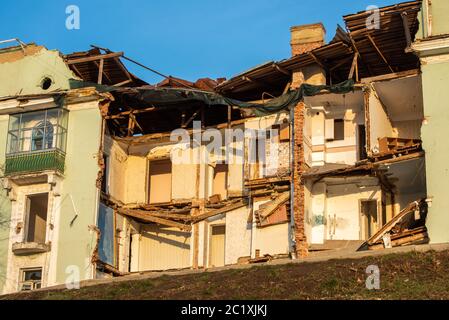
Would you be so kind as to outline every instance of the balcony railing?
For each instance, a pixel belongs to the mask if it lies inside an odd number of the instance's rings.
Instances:
[[[5,168],[5,175],[9,176],[20,173],[31,173],[43,171],[48,170],[54,170],[64,174],[65,153],[58,149],[51,149],[49,150],[32,152],[15,154],[6,155]]]

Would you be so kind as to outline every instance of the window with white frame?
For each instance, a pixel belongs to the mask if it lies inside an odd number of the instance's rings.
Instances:
[[[39,111],[22,113],[11,115],[9,123],[7,154],[12,154],[34,152],[57,149],[61,151],[65,152],[65,148],[67,135],[67,129],[68,111],[61,108],[55,108]]]
[[[42,268],[29,268],[25,269],[21,269],[20,272],[19,290],[22,291],[28,291],[37,289],[41,288],[42,280]]]

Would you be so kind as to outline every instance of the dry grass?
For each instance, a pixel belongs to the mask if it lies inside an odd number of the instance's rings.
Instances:
[[[279,265],[271,266],[258,266],[248,269],[232,269],[224,271],[176,276],[163,276],[158,278],[114,283],[82,288],[78,290],[64,290],[33,292],[6,296],[2,299],[171,299],[337,299],[449,299],[449,265],[449,251],[435,252],[431,251],[423,253],[415,252],[400,254],[395,254],[351,260],[332,260],[324,262]],[[380,268],[380,290],[367,290],[365,284],[367,266],[375,264]]]

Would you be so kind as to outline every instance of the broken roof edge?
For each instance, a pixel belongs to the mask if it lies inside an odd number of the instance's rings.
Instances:
[[[352,165],[343,164],[327,163],[323,166],[309,167],[307,171],[300,176],[307,179],[337,176],[348,173],[353,173],[359,171],[370,171],[377,170],[381,166],[394,163],[401,162],[409,161],[415,159],[426,156],[424,151],[419,151],[412,153],[408,154],[399,156],[391,155],[392,157],[388,159],[377,161],[371,161],[367,159],[363,161],[359,161]],[[326,170],[326,166],[328,166],[329,170]]]
[[[412,0],[414,1],[409,1],[401,2],[396,4],[384,6],[378,8],[381,12],[385,13],[387,11],[396,11],[399,9],[410,6],[415,5],[420,5],[422,4],[422,0]],[[364,11],[359,11],[355,13],[344,15],[343,16],[343,20],[346,21],[350,19],[351,18],[359,18],[364,16],[368,16],[373,13],[372,12],[368,10],[362,10]]]

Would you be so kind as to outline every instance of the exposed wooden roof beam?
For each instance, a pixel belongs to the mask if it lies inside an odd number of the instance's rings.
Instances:
[[[242,76],[242,80],[252,83],[258,84],[259,85],[263,87],[267,87],[267,88],[271,87],[270,85],[262,81],[253,79],[247,76]]]
[[[100,59],[98,74],[98,79],[97,83],[99,84],[102,84],[103,74],[104,63],[104,59]]]
[[[188,126],[195,118],[202,109],[203,108],[199,108],[199,109],[195,111],[192,115],[186,122],[181,125],[181,128],[184,128]]]
[[[407,12],[402,12],[401,14],[401,18],[403,23],[404,31],[406,37],[406,41],[407,45],[405,49],[405,52],[408,53],[412,52],[411,45],[412,44],[410,30],[408,24]]]
[[[67,60],[67,64],[71,65],[74,64],[86,62],[94,61],[102,59],[107,59],[112,58],[119,57],[123,55],[123,52],[116,52],[114,53],[104,54],[102,55],[98,55],[86,57],[74,59],[71,59]]]
[[[391,73],[393,73],[395,72],[386,58],[383,54],[380,49],[377,45],[374,40],[371,36],[372,35],[367,34],[367,37],[379,55],[384,62],[388,67],[390,69]]]
[[[137,210],[124,209],[120,209],[117,211],[121,214],[147,222],[156,223],[162,225],[174,227],[178,228],[184,231],[191,231],[191,225],[189,224],[185,224],[158,217],[152,216],[151,215],[140,212]]]
[[[115,115],[106,116],[105,119],[114,119],[125,118],[131,114],[137,114],[147,112],[155,111],[157,109],[154,107],[148,107],[148,108],[136,110],[125,111]]]
[[[326,70],[327,68],[316,56],[316,55],[312,53],[314,52],[309,51],[311,52],[308,52],[308,55],[322,68]]]
[[[274,68],[278,71],[288,76],[291,76],[291,72],[287,70],[282,67],[280,67],[277,63],[273,63],[272,66]]]
[[[103,76],[111,83],[113,82],[111,80],[104,70],[103,66],[102,69],[103,67],[102,72]],[[94,61],[94,62],[99,69],[100,71],[100,64],[96,61]],[[76,68],[74,64],[72,67]],[[101,60],[104,62],[104,59]],[[98,82],[98,83],[102,84],[99,82]],[[100,77],[100,74],[99,75]]]

